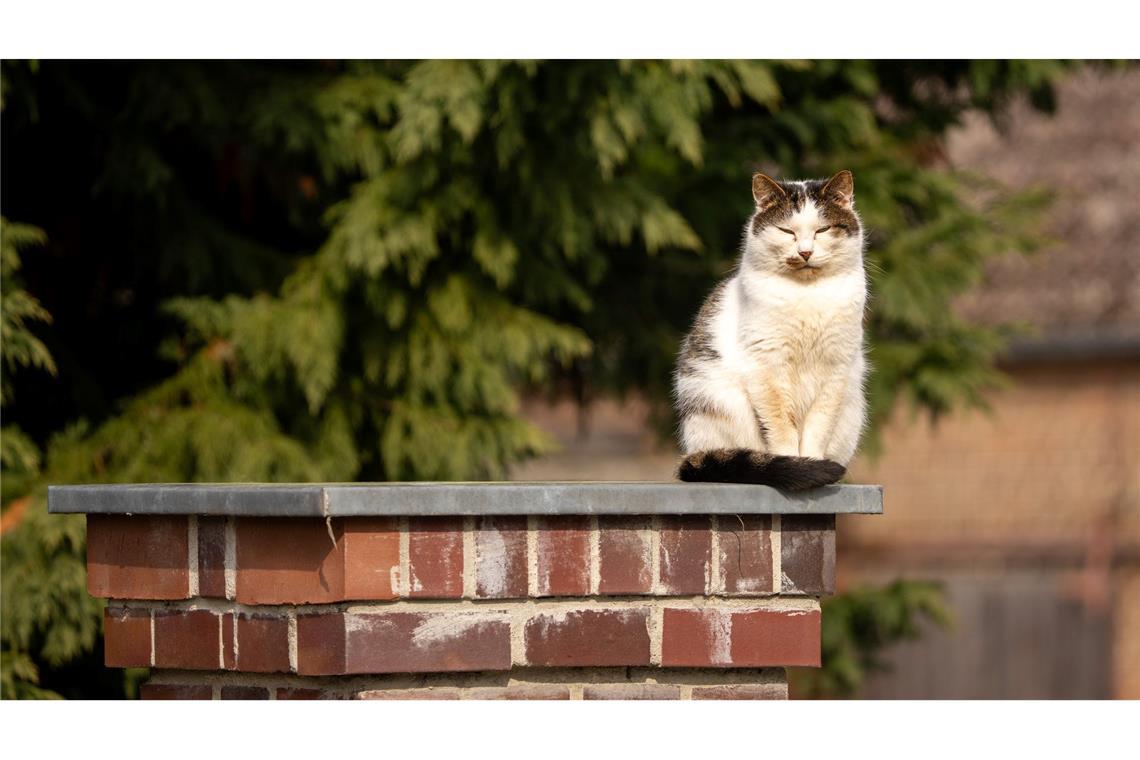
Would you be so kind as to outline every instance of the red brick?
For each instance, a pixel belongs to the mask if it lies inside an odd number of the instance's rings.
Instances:
[[[632,595],[649,593],[652,587],[650,545],[649,538],[645,531],[649,523],[641,518],[611,517],[599,517],[599,593],[605,595]]]
[[[212,687],[207,685],[147,684],[140,686],[139,697],[144,700],[212,700]]]
[[[662,647],[662,666],[731,666],[731,611],[715,609],[695,610],[665,609],[663,614]]]
[[[782,593],[796,593],[820,596],[835,593],[835,515],[784,515],[781,520],[781,543]]]
[[[663,616],[662,665],[667,667],[735,667],[798,666],[818,666],[820,658],[820,621],[818,611],[792,611],[708,609],[699,610],[666,609]]]
[[[122,668],[135,667],[149,667],[151,651],[151,625],[150,612],[146,610],[114,609],[106,608],[104,612],[104,656],[105,666]]]
[[[734,665],[744,667],[762,667],[771,665],[819,667],[821,663],[821,646],[820,613],[816,611],[756,611],[738,612],[733,615],[732,632],[732,658]]]
[[[710,517],[701,515],[661,516],[660,531],[660,578],[662,593],[674,595],[702,595],[707,593],[711,568],[711,540]]]
[[[237,650],[236,669],[243,672],[267,673],[272,672],[289,672],[289,622],[287,618],[277,615],[240,613],[237,617]]]
[[[549,684],[517,684],[504,687],[483,687],[469,689],[467,695],[468,699],[487,700],[570,700],[569,688],[565,685]]]
[[[382,613],[346,615],[345,673],[362,674],[408,672],[444,672],[490,670],[506,670],[511,667],[510,624],[505,614],[477,612],[386,612]]]
[[[345,616],[341,613],[325,613],[297,616],[297,673],[304,675],[336,675],[345,673]]]
[[[339,521],[333,520],[334,547],[325,521],[318,518],[275,518],[258,517],[236,519],[236,599],[242,604],[290,604],[338,602],[344,600],[344,550],[343,529]]]
[[[344,560],[344,598],[351,600],[389,600],[398,597],[398,574],[400,563],[400,535],[396,517],[354,517],[343,520]]]
[[[184,599],[189,597],[189,537],[188,518],[184,516],[92,515],[87,517],[87,577],[89,594],[96,597],[127,599]]]
[[[583,700],[680,700],[680,687],[676,685],[664,684],[636,683],[634,684],[603,684],[587,685],[583,691]]]
[[[526,517],[482,517],[476,522],[475,541],[475,559],[476,597],[481,598],[526,598],[528,593],[527,522]]]
[[[463,519],[456,517],[422,517],[409,519],[409,550],[410,598],[461,598],[463,591]]]
[[[263,687],[243,686],[223,686],[220,691],[220,698],[223,700],[269,700],[269,690]]]
[[[205,610],[184,611],[178,610],[156,610],[154,614],[154,639],[155,667],[166,668],[214,670],[220,669],[220,620],[218,614]]]
[[[589,536],[590,520],[588,516],[569,515],[543,518],[538,520],[537,549],[538,596],[584,596],[590,594],[590,555]]]
[[[389,689],[364,691],[357,694],[356,698],[361,700],[460,700],[460,694],[458,688],[436,687],[434,688],[410,689]]]
[[[650,646],[647,628],[648,610],[644,608],[621,610],[589,609],[536,614],[525,623],[524,636],[527,663],[532,666],[564,667],[569,666],[632,666],[649,664]]]
[[[235,669],[236,665],[236,627],[237,625],[235,613],[224,613],[221,617],[222,641],[222,664],[224,669],[229,670]]]
[[[226,598],[225,572],[225,548],[226,518],[201,516],[197,518],[198,595],[207,598]]]
[[[721,570],[724,592],[751,595],[773,594],[773,569],[770,527],[772,519],[767,515],[720,515],[718,519]]]
[[[691,693],[691,700],[782,700],[787,699],[787,688],[782,684],[724,684],[726,685],[694,686]]]

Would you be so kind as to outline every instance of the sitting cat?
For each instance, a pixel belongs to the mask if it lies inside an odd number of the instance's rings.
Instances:
[[[863,385],[867,367],[863,347],[863,319],[866,296],[862,225],[853,205],[854,177],[846,170],[825,180],[779,182],[759,173],[752,180],[755,211],[745,229],[743,249],[736,271],[713,290],[697,315],[693,328],[683,341],[674,378],[683,459],[677,476],[682,480],[759,483],[796,491],[840,480],[855,452],[867,416]]]

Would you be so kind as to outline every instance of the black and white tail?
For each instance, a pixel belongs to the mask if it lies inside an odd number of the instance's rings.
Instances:
[[[804,490],[835,483],[844,476],[847,468],[834,461],[797,456],[775,455],[744,448],[718,449],[694,452],[683,459],[677,474],[679,480],[691,482],[717,482],[759,484],[792,491]]]

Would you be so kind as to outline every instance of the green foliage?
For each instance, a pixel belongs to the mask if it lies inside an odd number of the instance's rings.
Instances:
[[[50,323],[51,317],[38,300],[20,286],[18,274],[21,265],[20,250],[43,243],[45,239],[43,231],[32,226],[10,223],[0,216],[0,373],[0,403],[6,404],[12,400],[9,376],[18,367],[34,367],[54,375],[57,371],[54,361],[44,344],[29,329],[29,322]]]
[[[900,395],[915,409],[924,409],[935,417],[960,406],[984,406],[983,393],[1004,383],[993,363],[1011,330],[970,324],[957,317],[951,307],[954,298],[979,282],[985,259],[1005,252],[1031,252],[1044,242],[1038,224],[1051,196],[1044,189],[1008,195],[992,182],[969,174],[942,174],[896,165],[887,169],[883,182],[894,190],[889,198],[863,206],[864,219],[872,231],[870,353],[875,369],[870,381],[871,414],[876,427],[891,413]],[[877,448],[877,439],[872,435],[866,446]]]
[[[3,470],[2,497],[5,509],[23,510],[22,540],[10,540],[6,534],[0,542],[5,570],[0,578],[0,599],[3,603],[0,632],[0,695],[4,698],[53,698],[56,693],[39,687],[39,661],[58,666],[90,650],[96,636],[101,604],[86,594],[83,519],[48,520],[39,488],[40,452],[34,442],[14,424],[0,429],[0,464]],[[13,400],[10,378],[15,369],[32,367],[55,375],[56,365],[45,345],[31,332],[29,322],[51,323],[50,314],[20,284],[20,250],[44,243],[44,231],[0,219],[0,354],[3,370],[0,403],[6,405]]]
[[[946,628],[952,622],[940,585],[931,582],[899,580],[880,588],[861,587],[823,601],[821,640],[823,667],[818,669],[795,669],[789,672],[790,686],[799,697],[853,697],[869,673],[887,668],[882,659],[882,652],[892,644],[920,636],[923,621]]]
[[[750,205],[749,174],[756,168],[787,176],[820,176],[845,167],[856,173],[858,205],[870,229],[873,302],[871,404],[876,425],[903,399],[934,414],[974,403],[1000,379],[992,365],[1004,334],[955,319],[951,299],[977,281],[986,256],[1035,247],[1043,193],[1017,195],[934,162],[945,133],[972,110],[999,117],[1014,96],[1050,108],[1053,83],[1069,65],[1055,62],[935,61],[401,61],[329,62],[3,63],[4,215],[38,225],[3,224],[3,502],[25,504],[25,519],[4,535],[5,694],[36,695],[35,673],[90,649],[97,624],[81,587],[82,527],[42,515],[45,483],[152,481],[459,479],[505,477],[511,464],[550,449],[551,442],[518,415],[521,393],[569,393],[579,399],[638,391],[655,403],[663,431],[671,430],[667,388],[678,341],[710,286],[732,266]]]
[[[58,667],[91,650],[100,632],[103,603],[86,594],[85,522],[82,516],[48,516],[42,493],[28,506],[18,529],[4,535],[0,543],[4,566],[0,586],[3,602],[0,686],[3,698],[53,698],[59,695],[39,686],[39,672],[43,666]]]

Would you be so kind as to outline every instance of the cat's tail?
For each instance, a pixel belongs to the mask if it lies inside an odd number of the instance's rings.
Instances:
[[[780,489],[798,491],[834,483],[844,476],[846,468],[835,461],[796,456],[774,455],[750,449],[738,448],[700,451],[687,455],[682,461],[677,474],[679,480],[693,482],[724,482],[768,485]]]

